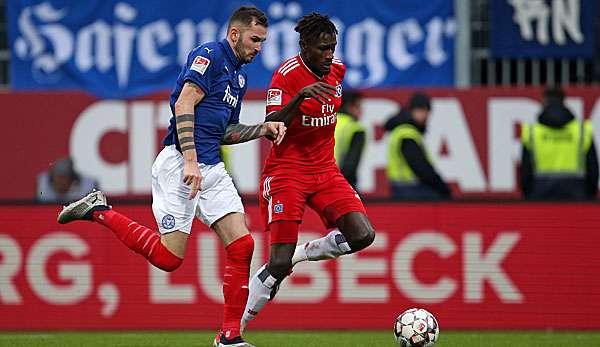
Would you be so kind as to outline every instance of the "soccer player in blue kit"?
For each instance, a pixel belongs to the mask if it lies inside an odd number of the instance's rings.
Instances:
[[[160,233],[143,226],[112,209],[101,191],[96,191],[65,207],[58,216],[58,222],[62,224],[77,220],[91,220],[108,227],[129,248],[145,257],[153,265],[166,271],[173,271],[181,266],[195,214],[221,238],[226,250],[225,272],[223,281],[224,315],[222,327],[214,342],[214,346],[228,346],[247,347],[252,346],[241,338],[240,323],[248,295],[249,270],[255,242],[246,228],[242,201],[220,159],[219,145],[239,143],[266,136],[280,144],[287,130],[282,122],[267,122],[256,125],[239,124],[241,103],[247,88],[246,74],[242,66],[252,61],[260,51],[267,34],[268,20],[264,13],[252,6],[242,6],[230,16],[226,39],[201,45],[191,52],[178,78],[170,99],[173,114],[164,143],[165,147],[158,155],[152,167],[152,207]]]

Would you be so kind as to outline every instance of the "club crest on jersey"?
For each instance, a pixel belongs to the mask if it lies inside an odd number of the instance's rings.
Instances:
[[[282,103],[282,91],[279,89],[269,89],[267,95],[267,106],[280,106]]]
[[[162,224],[163,228],[168,229],[172,229],[175,225],[175,219],[173,215],[167,214],[162,219]]]
[[[195,71],[203,75],[208,67],[210,63],[210,59],[207,58],[202,56],[196,56],[190,68],[190,69]]]
[[[342,95],[342,86],[341,84],[337,84],[336,87],[336,91],[335,96],[336,98],[340,98]]]
[[[243,75],[239,74],[238,75],[238,83],[240,88],[243,88],[245,84],[245,79]]]
[[[274,212],[277,213],[282,213],[283,211],[283,204],[281,203],[279,203],[274,205]]]

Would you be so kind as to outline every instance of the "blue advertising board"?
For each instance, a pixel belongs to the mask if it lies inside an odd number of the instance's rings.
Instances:
[[[492,56],[503,58],[520,58],[524,57],[547,58],[590,58],[594,55],[596,23],[598,18],[597,7],[598,0],[491,0],[490,5],[490,44]]]
[[[232,12],[247,1],[88,0],[84,1],[50,0],[7,0],[7,11],[11,57],[11,86],[13,90],[85,90],[102,98],[128,98],[171,88],[190,50],[201,43],[219,40],[225,37],[228,19]],[[298,53],[298,35],[293,29],[301,16],[314,11],[331,16],[339,31],[336,54],[347,66],[345,85],[357,88],[411,86],[451,86],[454,82],[454,49],[455,25],[452,2],[445,0],[379,0],[326,2],[318,0],[283,2],[259,0],[253,3],[268,15],[270,23],[268,37],[259,56],[247,68],[250,88],[266,88],[274,70],[282,61]]]

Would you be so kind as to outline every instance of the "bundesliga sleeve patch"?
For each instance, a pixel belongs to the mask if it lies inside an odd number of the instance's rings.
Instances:
[[[190,69],[195,71],[203,75],[208,67],[210,63],[210,59],[207,58],[202,56],[196,56],[190,68]]]
[[[267,106],[280,106],[282,103],[282,91],[279,89],[269,89],[267,95]]]

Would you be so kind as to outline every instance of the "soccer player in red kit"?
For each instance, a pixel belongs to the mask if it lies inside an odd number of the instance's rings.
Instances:
[[[328,16],[312,13],[301,18],[295,29],[300,35],[300,54],[284,62],[274,73],[267,95],[266,121],[283,121],[287,127],[287,136],[279,146],[273,147],[266,161],[260,187],[260,206],[270,238],[270,259],[250,280],[250,293],[242,321],[242,326],[246,325],[275,294],[281,281],[286,277],[297,262],[307,260],[312,261],[335,258],[341,255],[356,252],[367,247],[374,241],[375,233],[366,215],[365,209],[358,195],[340,172],[334,157],[334,132],[336,124],[336,113],[342,101],[342,83],[346,67],[334,55],[336,44],[337,29]],[[317,212],[328,229],[338,228],[322,238],[297,246],[299,226],[302,220],[306,204]]]

